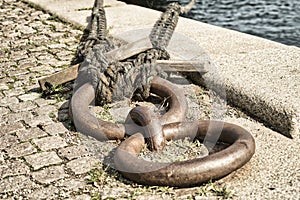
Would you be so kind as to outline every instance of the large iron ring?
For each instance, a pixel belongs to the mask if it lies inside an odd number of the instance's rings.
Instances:
[[[217,179],[225,176],[247,163],[253,155],[255,151],[255,143],[251,134],[247,131],[239,126],[233,124],[215,121],[199,121],[197,122],[187,122],[168,124],[163,127],[164,136],[165,136],[167,140],[174,139],[179,139],[187,137],[203,140],[208,132],[213,133],[219,131],[219,128],[213,128],[216,127],[223,126],[219,141],[231,144],[228,147],[218,152],[202,158],[197,158],[192,160],[170,163],[157,163],[148,161],[138,158],[138,155],[144,145],[144,138],[142,134],[138,133],[133,135],[121,143],[121,144],[117,149],[114,158],[115,166],[123,175],[131,180],[142,184],[151,185],[185,187],[195,185],[208,181],[212,179]],[[209,126],[213,122],[216,126]]]

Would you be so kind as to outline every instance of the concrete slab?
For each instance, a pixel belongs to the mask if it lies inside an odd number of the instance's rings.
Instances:
[[[192,39],[195,43],[206,51],[216,65],[218,72],[225,81],[216,80],[212,80],[221,87],[225,86],[228,101],[257,118],[273,129],[289,137],[300,137],[300,105],[299,101],[300,97],[300,49],[295,47],[283,45],[272,41],[207,24],[184,18],[180,18],[176,31],[184,36]],[[160,15],[158,11],[126,4],[113,0],[107,0],[105,2],[108,25],[113,36],[125,31],[146,28],[151,28]],[[85,8],[91,8],[93,4],[93,0],[70,0],[66,1],[46,0],[25,0],[39,5],[50,12],[54,13],[66,20],[81,26],[86,27],[91,11]],[[210,80],[211,76],[203,77]]]

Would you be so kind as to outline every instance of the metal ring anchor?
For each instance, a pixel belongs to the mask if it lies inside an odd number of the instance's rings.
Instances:
[[[93,137],[99,140],[116,139],[120,139],[124,138],[126,132],[124,124],[117,124],[105,121],[98,119],[90,113],[89,106],[95,98],[95,90],[90,83],[85,83],[75,92],[71,100],[70,113],[72,119],[76,127],[77,131],[82,133]],[[164,114],[160,120],[163,124],[175,122],[182,121],[184,120],[187,109],[187,103],[183,92],[178,88],[170,82],[159,77],[153,77],[151,82],[151,86],[150,91],[160,96],[169,98],[170,106],[169,110]]]
[[[220,123],[223,127],[219,140],[220,141],[230,144],[230,146],[218,152],[205,157],[185,161],[170,163],[159,163],[151,162],[138,158],[138,155],[144,144],[144,138],[142,134],[138,133],[133,135],[121,143],[116,152],[114,158],[116,169],[120,171],[123,175],[131,180],[142,184],[151,185],[186,187],[196,185],[213,179],[217,179],[225,176],[247,163],[253,155],[255,151],[255,144],[254,139],[250,133],[244,129],[236,125],[228,123],[213,121],[213,123]],[[220,130],[219,129],[209,125],[211,121],[200,121],[196,122],[185,122],[168,124],[163,127],[164,134],[167,140],[174,139],[179,139],[187,137],[202,139],[206,136],[209,128],[210,134]]]

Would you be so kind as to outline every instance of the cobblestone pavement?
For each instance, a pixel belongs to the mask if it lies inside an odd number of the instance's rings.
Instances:
[[[0,174],[0,199],[50,199],[71,198],[85,199],[90,197],[84,193],[89,193],[90,189],[85,180],[86,172],[90,170],[98,160],[90,155],[84,146],[82,146],[75,132],[70,131],[67,127],[68,119],[66,107],[68,96],[55,95],[50,99],[42,98],[37,81],[39,77],[54,73],[69,65],[72,58],[82,32],[73,28],[69,25],[58,21],[55,17],[35,9],[20,1],[10,0],[2,0],[0,7],[0,19],[1,23],[0,40],[0,67],[1,71],[0,76]]]
[[[272,132],[238,111],[229,107],[226,111],[227,121],[243,125],[254,134],[257,144],[257,152],[246,166],[219,181],[188,189],[141,186],[125,179],[112,168],[107,167],[102,162],[109,159],[113,148],[118,145],[120,141],[99,142],[83,136],[75,131],[68,115],[68,102],[72,91],[64,92],[61,87],[53,88],[57,93],[47,97],[43,96],[36,79],[51,74],[69,66],[81,36],[82,32],[69,24],[59,21],[57,17],[47,14],[35,6],[27,4],[17,0],[1,0],[0,9],[0,67],[1,71],[0,76],[0,199],[167,199],[211,199],[235,196],[233,188],[236,188],[239,200],[245,197],[275,197],[298,197],[299,192],[298,183],[297,164],[299,147],[287,139],[276,135]],[[195,99],[200,102],[189,101],[189,108],[200,108],[201,112],[191,113],[186,118],[192,117],[204,119],[210,114],[209,109],[211,100],[207,92],[196,86],[194,91],[185,90],[191,99]],[[110,121],[111,116],[106,108],[93,107],[99,116]],[[109,111],[114,115],[125,113],[125,110],[119,109]],[[273,160],[275,154],[281,158],[272,164],[268,161]],[[297,158],[292,166],[288,161],[290,157]],[[277,142],[280,141],[282,149],[278,149]],[[277,165],[289,170],[280,170]],[[190,146],[189,150],[193,150],[195,146]]]

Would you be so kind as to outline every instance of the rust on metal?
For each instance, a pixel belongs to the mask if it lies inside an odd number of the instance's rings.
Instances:
[[[116,124],[98,119],[92,114],[89,109],[89,105],[94,101],[95,97],[95,90],[90,83],[86,83],[77,90],[72,97],[70,107],[70,111],[72,119],[78,131],[95,138],[99,140],[116,139],[120,139],[124,138],[125,134],[125,128],[123,124]],[[164,114],[160,120],[161,124],[183,121],[185,117],[187,110],[187,103],[184,95],[182,91],[177,87],[166,80],[158,77],[154,77],[150,84],[150,90],[155,94],[159,96],[168,98],[170,105],[169,110]]]
[[[135,129],[131,130],[126,129],[126,133],[129,134],[133,131],[134,133],[138,132],[143,134],[144,138],[146,138],[147,141],[151,150],[159,151],[163,149],[166,144],[165,138],[162,131],[162,126],[159,119],[158,118],[154,112],[148,108],[143,106],[137,106],[130,111],[127,118],[125,122],[130,129],[134,128]]]
[[[238,126],[230,123],[218,122],[224,124],[219,140],[220,141],[230,144],[230,146],[218,152],[202,158],[198,158],[191,160],[169,163],[155,163],[138,158],[138,155],[144,144],[144,137],[140,134],[135,134],[123,142],[118,148],[115,154],[114,160],[116,168],[126,177],[134,181],[142,184],[151,185],[186,187],[196,185],[213,179],[217,179],[225,176],[247,163],[255,152],[255,143],[253,138],[249,132]],[[214,129],[214,127],[210,127],[210,121],[200,121],[196,122],[184,122],[166,125],[163,129],[166,139],[180,139],[189,136],[200,140],[204,138],[210,128],[210,132],[219,131],[219,129]],[[191,132],[196,129],[196,133]]]
[[[108,40],[106,32],[106,19],[102,1],[95,0],[92,16],[91,30],[81,42],[78,49],[78,54],[81,59],[91,60],[85,63],[78,75],[78,64],[51,76],[38,80],[42,90],[47,89],[45,84],[58,85],[69,81],[81,76],[86,79],[78,82],[70,103],[70,114],[77,131],[100,140],[124,139],[128,135],[132,135],[124,140],[117,149],[114,158],[116,168],[126,177],[141,184],[186,187],[199,184],[206,181],[223,177],[247,163],[255,152],[255,142],[250,133],[237,125],[223,122],[202,120],[193,122],[186,122],[185,118],[187,111],[187,102],[183,90],[166,80],[159,77],[163,72],[158,68],[160,67],[167,72],[183,72],[188,73],[192,72],[207,73],[206,66],[211,64],[207,60],[185,61],[162,60],[171,58],[166,50],[178,21],[179,14],[188,11],[196,1],[191,1],[187,6],[183,7],[176,3],[171,3],[156,23],[148,37],[115,49],[113,44]],[[145,87],[144,91],[153,93],[165,99],[169,105],[166,113],[161,116],[156,116],[150,109],[143,107],[137,107],[131,110],[124,124],[114,123],[101,120],[91,113],[89,106],[95,101],[95,97],[105,100],[113,94],[111,90],[118,88],[117,93],[122,97],[128,95],[121,92],[126,86],[136,82],[140,84],[137,89]],[[145,143],[145,137],[152,150],[161,150],[168,140],[176,140],[188,137],[192,139],[201,140],[212,134],[220,135],[219,141],[230,144],[227,148],[205,157],[185,161],[170,163],[162,163],[150,162],[137,157]],[[138,79],[134,70],[131,75],[129,69],[134,69],[143,73]],[[137,57],[130,66],[128,59],[133,57]],[[129,89],[131,93],[138,90],[133,87]],[[118,79],[120,76],[127,76],[126,79]],[[106,80],[106,75],[111,77]],[[151,68],[154,64],[156,68]],[[154,53],[158,56],[153,57]],[[124,63],[118,61],[125,61]]]

